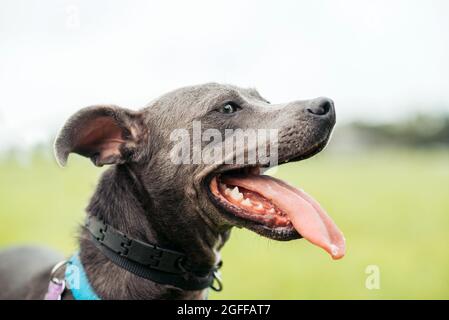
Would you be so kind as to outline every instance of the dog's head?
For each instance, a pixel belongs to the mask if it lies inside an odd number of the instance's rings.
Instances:
[[[192,222],[200,219],[218,232],[233,226],[242,226],[270,238],[278,240],[290,240],[301,236],[322,247],[336,259],[344,255],[344,239],[331,220],[310,196],[280,180],[260,174],[263,169],[277,164],[305,159],[319,152],[326,146],[335,123],[335,114],[333,102],[325,98],[279,104],[271,104],[253,89],[244,89],[228,85],[206,84],[178,89],[155,100],[142,110],[133,111],[115,106],[93,106],[81,110],[70,118],[60,132],[55,143],[55,153],[59,163],[64,166],[70,152],[88,157],[98,166],[110,164],[131,166],[152,198],[154,207],[164,213],[156,218],[163,220],[166,227],[175,226],[179,230],[192,228]]]

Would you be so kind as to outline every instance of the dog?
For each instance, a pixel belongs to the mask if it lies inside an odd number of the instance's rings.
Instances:
[[[161,97],[137,112],[113,105],[92,106],[82,109],[67,120],[55,140],[55,155],[58,163],[64,167],[71,152],[89,158],[97,166],[110,165],[101,178],[87,208],[87,217],[96,219],[93,223],[101,225],[94,231],[89,223],[81,229],[79,237],[79,258],[93,292],[101,299],[204,299],[209,285],[214,288],[221,285],[217,271],[220,259],[219,252],[229,237],[232,226],[244,227],[268,238],[283,241],[304,238],[327,251],[335,259],[342,258],[345,250],[345,241],[342,234],[316,201],[304,192],[280,180],[260,173],[271,164],[258,162],[250,164],[227,163],[223,162],[180,164],[170,160],[174,145],[172,133],[181,128],[191,133],[194,121],[201,122],[201,133],[213,128],[224,134],[226,130],[268,129],[277,131],[277,164],[306,159],[320,152],[327,144],[336,121],[333,101],[325,97],[282,104],[271,104],[255,90],[214,83],[179,88]],[[0,252],[0,299],[43,299],[48,290],[50,278],[64,276],[64,266],[51,272],[52,267],[65,258],[49,249],[32,247],[17,247]],[[100,239],[106,225],[113,234],[148,248],[166,248],[164,253],[171,257],[182,255],[183,272],[177,279],[163,269],[156,276],[143,265],[140,273],[131,268],[119,253],[104,249],[106,241]],[[69,288],[62,293],[62,299],[76,298]],[[233,149],[224,156],[235,158],[237,152]],[[201,147],[207,147],[207,141],[200,140]],[[114,244],[109,238],[112,249]]]

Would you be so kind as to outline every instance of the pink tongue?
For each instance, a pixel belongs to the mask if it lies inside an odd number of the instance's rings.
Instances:
[[[278,179],[264,175],[249,175],[245,176],[237,176],[223,177],[223,182],[232,185],[239,186],[258,193],[270,200],[283,211],[288,215],[293,225],[298,232],[304,238],[327,251],[334,259],[341,259],[345,254],[345,240],[342,233],[316,200],[301,190],[297,189]]]

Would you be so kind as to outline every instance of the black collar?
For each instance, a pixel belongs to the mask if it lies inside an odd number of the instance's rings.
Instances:
[[[115,229],[96,217],[90,216],[87,221],[85,226],[92,236],[92,239],[97,248],[109,259],[114,263],[124,269],[140,277],[162,284],[171,285],[186,290],[201,290],[209,287],[216,291],[222,291],[222,285],[218,270],[221,266],[221,261],[211,269],[207,270],[199,270],[187,269],[185,265],[186,259],[185,254],[130,238],[125,234]],[[215,281],[218,283],[215,287]]]

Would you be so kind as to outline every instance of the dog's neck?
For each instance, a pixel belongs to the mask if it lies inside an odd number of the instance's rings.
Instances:
[[[198,221],[189,221],[189,227],[175,221],[186,221],[180,216],[182,212],[171,212],[173,201],[165,205],[160,201],[154,201],[149,194],[143,195],[136,187],[139,182],[127,166],[114,166],[106,171],[103,175],[87,209],[88,214],[102,217],[106,223],[132,238],[175,250],[185,253],[191,264],[201,268],[211,268],[217,261],[218,250],[227,238],[227,234],[219,234],[210,229],[199,216],[189,216],[189,219],[198,219]],[[100,297],[107,299],[200,299],[204,297],[204,291],[187,291],[167,285],[156,283],[139,277],[119,267],[105,257],[101,251],[95,247],[86,230],[82,230],[80,241],[80,256],[89,279],[93,288]],[[164,205],[164,209],[159,206]]]

